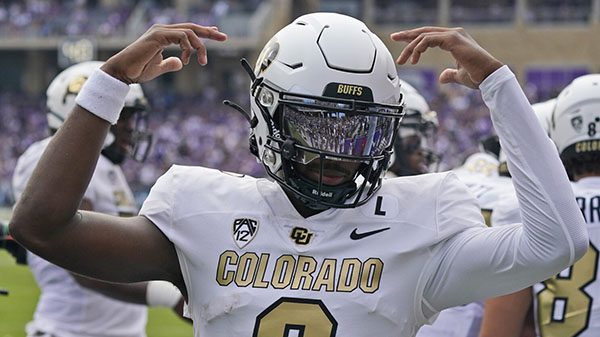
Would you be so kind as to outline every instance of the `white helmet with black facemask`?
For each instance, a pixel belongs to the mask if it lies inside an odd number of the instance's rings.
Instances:
[[[429,105],[425,99],[416,89],[406,81],[400,80],[400,87],[404,103],[404,116],[399,128],[394,147],[394,152],[390,161],[388,176],[404,176],[415,175],[437,171],[441,157],[435,150],[436,135],[439,124],[436,112],[430,109]]]
[[[561,91],[557,98],[551,121],[550,136],[555,143],[557,147],[564,165],[571,179],[577,180],[585,176],[600,174],[600,74],[589,74],[577,78]]]
[[[379,188],[391,155],[395,134],[403,114],[397,73],[393,58],[381,40],[360,21],[344,15],[329,13],[315,13],[300,17],[277,33],[266,45],[260,54],[254,70],[251,91],[251,147],[264,166],[268,175],[297,196],[307,207],[318,210],[331,207],[349,208],[364,204]],[[331,172],[342,169],[349,163],[358,169],[348,173],[352,178],[339,184]],[[314,174],[309,177],[299,171],[308,167]]]

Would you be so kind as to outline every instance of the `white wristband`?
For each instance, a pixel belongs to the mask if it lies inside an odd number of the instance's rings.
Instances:
[[[76,103],[91,113],[107,121],[113,125],[117,122],[122,108],[123,110],[125,98],[129,91],[129,85],[107,74],[100,69],[96,69],[92,74],[85,82],[81,90],[75,100]]]
[[[182,296],[180,292],[172,283],[165,281],[151,281],[147,283],[146,296],[146,302],[148,306],[153,307],[162,307],[173,308],[178,303]]]

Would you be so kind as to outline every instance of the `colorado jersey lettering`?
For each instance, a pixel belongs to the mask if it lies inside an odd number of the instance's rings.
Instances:
[[[157,226],[174,245],[187,291],[196,336],[284,336],[288,335],[369,337],[374,335],[411,337],[418,329],[443,309],[514,291],[557,273],[582,255],[587,247],[587,232],[553,145],[540,129],[532,127],[537,121],[513,74],[504,65],[480,85],[483,97],[491,111],[493,122],[505,125],[497,129],[500,139],[512,145],[506,156],[516,169],[512,178],[523,201],[523,229],[486,227],[478,205],[463,183],[451,172],[387,179],[378,191],[359,208],[331,208],[306,218],[299,215],[280,185],[267,179],[237,178],[207,168],[174,166],[154,185],[140,212]],[[232,225],[235,219],[253,218],[259,224],[252,240],[240,249],[233,239]],[[339,291],[339,286],[352,285],[352,279],[339,282],[344,275],[359,276],[358,284],[374,285],[374,280],[379,280],[379,288],[372,292],[359,290]],[[305,244],[297,244],[291,234],[295,227],[313,235]],[[352,260],[361,273],[341,272],[344,260]],[[349,237],[356,228],[361,233],[387,229],[356,241]],[[303,277],[295,278],[288,269],[301,272]],[[364,273],[366,262],[370,260],[369,273]],[[378,276],[378,260],[384,265]],[[257,270],[253,277],[249,270]]]
[[[369,336],[375,331],[383,335],[412,335],[427,319],[422,312],[413,311],[413,307],[421,308],[424,279],[419,276],[432,256],[432,247],[446,238],[464,229],[482,226],[483,221],[474,200],[470,199],[461,183],[450,173],[428,175],[425,179],[418,177],[391,179],[367,205],[354,209],[331,209],[306,219],[297,214],[279,186],[265,179],[237,178],[207,168],[174,166],[154,186],[140,213],[154,222],[175,244],[190,297],[190,312],[196,327],[196,336],[250,336],[249,331],[256,331],[255,336],[278,336],[283,334],[264,330],[267,323],[277,326],[293,323],[300,310],[314,313],[315,320],[330,328],[334,318],[338,335]],[[235,219],[255,219],[259,224],[252,240],[241,249],[237,245],[231,229]],[[360,240],[352,240],[350,235],[355,228],[367,232],[389,227],[389,229]],[[312,236],[308,244],[298,244],[292,235],[299,227]],[[456,212],[445,206],[448,202],[463,204]],[[380,208],[386,211],[385,217],[374,213],[380,196]],[[445,192],[438,200],[429,198],[438,189]],[[392,194],[398,187],[410,191],[399,196]],[[436,207],[442,220],[436,223]],[[466,213],[467,217],[453,218]],[[210,197],[203,191],[211,191]]]

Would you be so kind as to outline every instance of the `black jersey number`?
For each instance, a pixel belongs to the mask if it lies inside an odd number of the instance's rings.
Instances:
[[[594,299],[583,289],[588,285],[596,280],[599,253],[596,247],[590,243],[588,250],[584,256],[571,267],[550,279],[544,281],[544,289],[537,294],[537,317],[541,337],[573,337],[578,335],[588,327],[592,305]]]
[[[325,336],[332,337],[336,336],[337,322],[321,300],[282,297],[262,312],[257,316],[253,334],[253,337],[288,337],[292,336],[315,337],[320,337]]]

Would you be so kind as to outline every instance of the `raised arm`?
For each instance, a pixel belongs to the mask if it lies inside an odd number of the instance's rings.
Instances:
[[[446,69],[440,76],[440,82],[445,83],[455,82],[473,88],[480,88],[485,102],[490,110],[493,123],[508,158],[508,163],[519,201],[523,224],[498,228],[475,228],[466,230],[440,245],[426,273],[429,280],[424,291],[425,307],[429,314],[444,308],[510,292],[523,288],[558,272],[581,257],[587,249],[588,239],[584,220],[575,201],[568,179],[555,148],[539,124],[529,103],[511,71],[482,48],[462,29],[427,27],[393,34],[392,39],[409,42],[397,61],[404,63],[410,59],[415,63],[428,48],[437,47],[450,52],[458,64],[456,69]],[[447,205],[446,214],[437,218],[439,222],[456,221],[457,217],[452,217],[452,200],[444,200],[450,196],[441,195],[440,205]]]
[[[83,103],[89,110],[77,106],[53,138],[37,166],[13,213],[9,230],[15,239],[36,254],[58,265],[82,274],[110,281],[125,282],[159,279],[169,280],[184,290],[176,254],[172,244],[150,221],[143,217],[121,218],[77,210],[91,178],[111,121],[116,122],[130,83],[147,81],[167,72],[180,70],[189,61],[193,51],[197,51],[199,64],[207,63],[206,50],[200,38],[224,41],[227,36],[213,27],[204,27],[193,24],[155,25],[137,40],[107,61],[99,72],[87,80],[81,92],[87,96]],[[180,56],[163,59],[162,50],[173,44],[179,45],[182,51]]]

